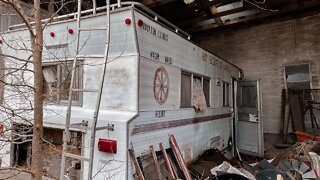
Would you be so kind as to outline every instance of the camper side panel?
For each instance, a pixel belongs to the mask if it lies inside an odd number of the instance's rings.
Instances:
[[[233,114],[231,110],[232,98],[232,79],[238,79],[241,70],[216,56],[202,49],[151,19],[136,11],[135,12],[135,21],[141,20],[144,22],[142,26],[136,26],[139,46],[140,58],[140,72],[139,117],[130,124],[130,141],[135,149],[136,156],[148,154],[149,145],[153,145],[158,151],[160,142],[164,143],[165,147],[169,149],[168,134],[174,134],[187,161],[191,160],[201,154],[205,149],[214,148],[225,149],[232,132],[232,127],[231,122]],[[199,80],[201,81],[201,85],[206,94],[206,103],[204,110],[196,111],[193,107],[194,103],[194,83]],[[181,93],[187,88],[191,89],[188,97]],[[189,86],[182,86],[186,81],[182,79],[187,76],[187,81]],[[182,100],[190,98],[187,106]]]

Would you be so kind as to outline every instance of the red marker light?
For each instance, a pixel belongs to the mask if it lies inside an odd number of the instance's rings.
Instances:
[[[125,24],[130,25],[131,23],[131,19],[130,18],[126,18],[125,20]]]
[[[138,20],[137,24],[139,25],[137,26],[141,26],[139,27],[143,26],[144,22],[142,20]]]
[[[103,152],[112,153],[114,154],[117,153],[117,141],[108,139],[99,138],[98,145],[98,150]]]
[[[0,39],[0,44],[3,44],[3,40]]]
[[[68,29],[68,33],[71,34],[75,33],[74,32],[73,29],[69,28],[71,29]]]
[[[55,33],[54,32],[50,32],[50,36],[53,37],[55,36]]]

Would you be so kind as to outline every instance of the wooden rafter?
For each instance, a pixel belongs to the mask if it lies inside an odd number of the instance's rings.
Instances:
[[[221,4],[228,4],[239,1],[241,0],[211,0],[213,1],[209,1],[208,4],[210,6],[217,6]]]
[[[150,8],[157,6],[161,6],[175,1],[177,0],[142,0],[141,3]]]
[[[207,14],[207,18],[209,18],[207,19],[214,18],[216,23],[220,25],[223,25],[223,22],[220,17],[214,17],[212,16],[218,13],[218,11],[216,5],[212,4],[214,5],[209,5],[209,1],[207,0],[200,0],[199,2],[203,8],[203,10],[204,8]]]
[[[286,14],[295,12],[300,10],[296,3],[292,4],[291,4],[285,8],[284,8],[281,10],[274,12],[264,12],[239,18],[232,19],[224,23],[224,26],[240,23],[245,22],[249,22],[253,21],[267,18],[271,17],[284,15]],[[203,31],[208,30],[219,27],[219,25],[217,24],[209,24],[196,28],[194,28],[187,30],[189,33],[193,33]],[[316,0],[307,0],[309,1],[304,1],[303,4],[304,9],[306,10],[309,8],[319,7],[320,5],[320,1]]]
[[[213,15],[214,15],[219,13],[216,6],[214,5],[212,6],[211,6],[210,10],[212,14]],[[219,17],[221,16],[216,16],[217,17],[214,17],[216,23],[218,23],[216,24],[220,26],[223,25],[223,22],[221,18]]]
[[[214,19],[216,17],[221,17],[237,13],[249,10],[254,9],[254,6],[248,5],[250,6],[241,7],[228,10],[220,12],[216,14],[213,14]],[[184,21],[182,21],[177,25],[184,26],[186,25],[198,23],[204,20],[207,20],[207,16],[200,16],[198,17]]]

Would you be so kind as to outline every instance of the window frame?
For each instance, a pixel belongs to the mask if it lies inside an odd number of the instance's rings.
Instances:
[[[42,68],[48,66],[56,66],[57,68],[57,91],[56,100],[51,100],[44,98],[44,102],[47,104],[56,105],[66,105],[68,104],[68,100],[61,99],[61,92],[63,77],[62,78],[63,73],[62,70],[68,66],[66,65],[73,64],[73,60],[66,60],[64,61],[57,61],[47,62],[43,62],[42,67]],[[78,73],[77,78],[78,84],[77,89],[81,89],[83,86],[83,71],[82,60],[79,60],[77,63],[76,73]],[[77,91],[79,98],[76,100],[72,100],[72,105],[77,106],[82,106],[83,102],[83,94],[81,91]],[[46,85],[45,79],[43,76],[44,86]],[[45,92],[42,93],[45,94]]]
[[[201,83],[203,91],[206,101],[207,108],[210,108],[211,106],[211,88],[212,90],[211,83],[211,78],[207,76],[202,75],[188,71],[181,70],[181,75],[180,82],[181,80],[180,87],[180,108],[193,108],[192,101],[193,103],[193,86],[194,78],[197,78],[201,80]],[[183,107],[181,106],[182,96],[182,74],[191,76],[190,77],[190,93],[190,102],[188,107]],[[207,80],[208,82],[208,98],[207,100],[206,94],[204,88],[204,81]]]
[[[223,81],[222,86],[222,93],[223,91],[222,95],[223,99],[222,103],[222,107],[230,107],[230,83]]]

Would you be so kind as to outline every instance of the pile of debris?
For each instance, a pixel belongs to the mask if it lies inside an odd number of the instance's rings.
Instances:
[[[223,153],[216,149],[211,149],[207,150],[194,162],[187,167],[174,136],[170,134],[169,138],[170,144],[172,148],[164,149],[162,143],[160,143],[161,152],[155,152],[152,146],[150,148],[150,157],[135,157],[133,149],[128,150],[135,169],[136,175],[135,179],[144,180],[153,179],[184,179],[189,180],[193,179],[202,180],[232,180],[230,179],[245,180],[249,179],[252,180],[258,179],[267,180],[287,180],[320,179],[320,142],[308,140],[302,142],[298,142],[291,146],[285,149],[276,149],[278,153],[273,153],[274,157],[265,157],[271,160],[268,160],[242,155],[242,158],[229,160],[225,157]],[[270,155],[267,149],[266,156]]]

